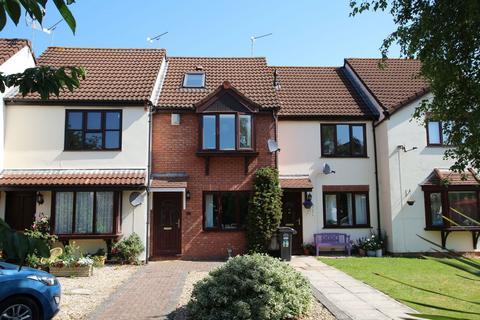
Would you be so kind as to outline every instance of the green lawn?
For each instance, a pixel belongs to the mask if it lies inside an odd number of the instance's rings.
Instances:
[[[323,262],[340,270],[370,285],[417,310],[423,314],[448,316],[442,319],[480,319],[480,277],[436,261],[417,258],[351,258],[318,258]],[[440,307],[445,309],[433,309],[431,305]],[[452,259],[447,260],[451,263],[456,261]],[[391,278],[386,280],[383,276]]]

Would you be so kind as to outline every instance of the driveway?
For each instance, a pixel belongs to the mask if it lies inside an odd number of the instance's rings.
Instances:
[[[210,271],[216,267],[220,266],[222,262],[209,262],[171,260],[163,261],[151,262],[135,274],[121,287],[98,308],[92,314],[91,319],[103,320],[110,319],[120,320],[125,319],[167,319],[167,317],[176,307],[184,286],[185,281],[189,272],[194,271]]]

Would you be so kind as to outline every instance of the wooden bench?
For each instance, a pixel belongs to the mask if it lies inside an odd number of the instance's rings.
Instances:
[[[318,257],[320,247],[336,247],[343,246],[350,257],[352,245],[350,239],[350,235],[342,233],[320,233],[318,234],[314,234],[314,241],[316,250],[316,254]]]

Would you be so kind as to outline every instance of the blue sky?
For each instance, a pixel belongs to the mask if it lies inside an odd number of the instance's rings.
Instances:
[[[33,40],[35,54],[40,55],[48,45],[82,47],[159,47],[166,48],[169,56],[250,56],[250,37],[272,32],[272,36],[257,40],[255,47],[255,56],[266,56],[270,65],[342,65],[344,57],[378,57],[381,42],[394,28],[391,16],[385,13],[366,13],[353,18],[348,16],[350,9],[347,0],[228,0],[184,0],[180,1],[152,0],[127,1],[123,0],[78,0],[71,8],[77,20],[77,31],[74,36],[65,23],[61,23],[51,36],[37,31],[33,33],[23,19],[16,28],[11,21],[1,33],[0,37],[19,37]],[[48,8],[44,27],[49,27],[61,18],[54,8]],[[146,41],[146,37],[156,35],[166,31],[170,32],[161,39],[151,44]],[[393,48],[390,57],[399,57],[398,48]]]

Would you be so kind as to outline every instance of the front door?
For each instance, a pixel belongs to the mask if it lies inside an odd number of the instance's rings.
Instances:
[[[290,227],[296,230],[298,234],[293,235],[293,239],[292,248],[293,254],[302,254],[302,243],[303,239],[302,230],[302,196],[301,192],[297,191],[294,192],[284,191],[282,199],[283,204],[282,207],[282,219],[281,226]]]
[[[181,217],[182,193],[166,193],[159,192],[154,193],[153,214],[153,256],[174,255],[181,253]]]
[[[26,229],[31,227],[33,223],[35,218],[36,206],[36,192],[7,192],[6,196],[5,221],[9,224],[12,229],[20,231],[24,231]]]

